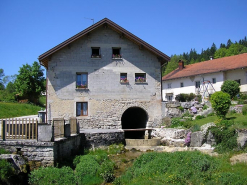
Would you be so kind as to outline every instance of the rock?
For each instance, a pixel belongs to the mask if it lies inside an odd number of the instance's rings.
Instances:
[[[196,104],[194,105],[197,109],[202,108],[203,108],[203,105],[199,104]]]
[[[166,128],[157,128],[151,132],[151,137],[161,138],[161,143],[162,145],[173,146],[184,146],[185,138],[189,131],[191,130],[184,129]]]
[[[236,155],[230,158],[230,160],[231,164],[240,163],[240,162],[243,163],[247,163],[247,153],[243,153],[243,154]]]
[[[189,109],[191,106],[191,102],[181,102],[181,106],[185,109]]]
[[[212,133],[211,132],[210,130],[209,132],[206,139],[206,143],[212,145],[216,145],[216,142],[214,137]]]
[[[238,145],[243,148],[244,147],[247,145],[247,130],[243,129],[244,130],[236,130],[238,134],[237,141]]]
[[[204,136],[205,136],[203,132],[201,131],[196,131],[198,132],[193,132],[191,135],[191,141],[190,146],[193,147],[201,147],[202,145],[205,141]]]
[[[25,159],[19,155],[17,154],[1,154],[0,157],[0,159],[4,159],[11,163],[11,164],[15,170],[16,174],[20,174],[18,173],[22,172],[26,173],[26,163],[27,163]]]

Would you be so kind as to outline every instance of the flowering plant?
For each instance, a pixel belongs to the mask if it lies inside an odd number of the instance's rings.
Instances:
[[[136,79],[135,77],[135,82],[146,82],[146,78],[142,77],[137,77]]]
[[[121,58],[123,57],[119,54],[116,54],[114,55],[113,53],[112,58]]]
[[[92,54],[91,57],[92,58],[101,58],[101,55]]]
[[[121,78],[120,81],[122,83],[128,83],[129,81],[128,82],[127,78]]]
[[[76,88],[87,88],[87,84],[82,85],[84,84],[78,84],[77,83]]]

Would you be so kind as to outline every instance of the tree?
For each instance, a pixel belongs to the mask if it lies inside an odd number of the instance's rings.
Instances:
[[[43,81],[45,80],[43,70],[39,64],[39,63],[35,61],[32,66],[31,66],[27,64],[20,67],[19,73],[17,76],[14,85],[15,83],[16,90],[20,97],[24,98],[29,99],[29,101],[36,103],[42,91],[46,90],[45,89]]]
[[[4,89],[3,78],[5,75],[4,74],[4,70],[2,69],[0,69],[0,90],[3,90]]]
[[[216,113],[217,117],[219,117],[221,119],[225,119],[225,117],[228,111],[231,104],[231,102],[230,95],[227,93],[220,91],[218,92],[214,92],[216,93],[212,94],[211,98],[211,102],[212,106]]]
[[[231,99],[233,98],[240,92],[239,83],[235,81],[231,80],[227,80],[222,84],[221,88],[221,92],[222,91],[229,94]]]

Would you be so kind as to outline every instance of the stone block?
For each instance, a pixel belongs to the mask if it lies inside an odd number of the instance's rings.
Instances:
[[[191,135],[191,141],[190,146],[193,147],[201,147],[205,141],[204,137],[204,133],[201,131],[197,131],[199,132],[192,132]]]
[[[38,141],[43,142],[47,142],[52,141],[52,126],[49,124],[38,124]]]
[[[241,147],[243,147],[247,146],[247,130],[245,129],[241,130],[237,130],[238,135],[237,140],[238,145]]]

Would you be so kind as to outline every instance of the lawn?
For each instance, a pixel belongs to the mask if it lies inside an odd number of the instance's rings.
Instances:
[[[0,119],[5,118],[17,117],[22,116],[30,115],[34,115],[38,114],[38,110],[39,112],[40,110],[45,108],[43,107],[42,107],[30,104],[22,103],[10,103],[0,102]]]

